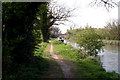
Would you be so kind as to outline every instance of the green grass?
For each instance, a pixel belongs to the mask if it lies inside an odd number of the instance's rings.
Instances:
[[[78,77],[87,78],[94,78],[101,79],[99,78],[104,79],[111,79],[109,78],[114,79],[118,78],[118,74],[117,74],[114,72],[105,72],[105,71],[97,62],[95,58],[90,58],[88,59],[80,60],[78,64],[77,62],[79,68],[76,73],[77,74],[78,73],[77,77],[78,75]],[[82,74],[80,74],[81,71]]]
[[[85,54],[81,53],[81,50],[74,50],[71,46],[55,40],[51,41],[53,42],[54,48],[54,53],[58,55],[62,55],[65,59],[71,61],[78,66],[74,67],[76,69],[72,69],[72,71],[76,76],[76,78],[85,78],[90,79],[88,78],[94,79],[92,78],[97,79],[105,79],[103,78],[108,79],[114,79],[118,78],[118,74],[114,72],[107,72],[101,67],[100,63],[97,59],[96,57],[91,57],[93,56],[87,57],[85,57]]]
[[[71,45],[65,44],[61,42],[54,40],[53,39],[54,49],[55,47],[54,52],[55,54],[59,55],[59,54],[64,56],[66,58],[71,59],[77,61],[86,57],[88,55],[84,53],[84,54],[79,53],[82,51],[80,50],[73,49]]]
[[[27,64],[22,65],[24,64],[22,64],[18,66],[16,67],[18,68],[14,68],[16,72],[11,72],[11,74],[7,75],[5,75],[5,78],[3,75],[3,80],[30,80],[37,79],[41,79],[42,75],[44,75],[44,73],[43,72],[48,70],[48,61],[45,59],[41,57],[34,57],[36,62],[35,63]],[[13,66],[15,66],[14,64]]]

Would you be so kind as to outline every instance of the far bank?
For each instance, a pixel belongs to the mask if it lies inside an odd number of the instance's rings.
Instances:
[[[120,40],[104,40],[102,41],[106,44],[113,45],[119,45],[120,47]]]

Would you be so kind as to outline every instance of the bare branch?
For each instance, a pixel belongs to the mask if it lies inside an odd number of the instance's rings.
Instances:
[[[97,0],[95,0],[89,4],[91,7],[92,7],[97,4]]]
[[[91,7],[92,7],[96,5],[98,6],[102,6],[106,8],[106,10],[110,11],[109,10],[109,9],[114,8],[116,6],[118,6],[118,3],[114,0],[115,1],[111,0],[95,0],[93,1],[89,4]]]
[[[49,3],[48,8],[49,8],[49,14],[50,14],[48,18],[54,20],[54,24],[53,25],[55,25],[56,24],[56,22],[60,22],[60,24],[63,24],[64,23],[64,21],[69,21],[68,18],[72,16],[71,12],[73,12],[75,10],[75,8],[74,9],[69,9],[64,7],[64,6],[60,6],[56,4],[56,2],[51,2],[51,3]],[[51,16],[50,16],[51,15]],[[57,23],[58,24],[58,23]]]

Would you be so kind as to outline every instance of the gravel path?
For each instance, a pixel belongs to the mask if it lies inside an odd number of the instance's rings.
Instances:
[[[60,59],[57,55],[53,54],[53,44],[51,43],[50,53],[53,59],[54,58],[56,61],[60,66],[64,74],[65,78],[74,78],[74,77],[70,70],[70,66],[68,65]]]

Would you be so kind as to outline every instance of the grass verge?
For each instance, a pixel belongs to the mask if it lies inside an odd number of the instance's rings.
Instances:
[[[73,62],[77,65],[75,68],[76,69],[71,70],[76,76],[76,78],[88,79],[92,78],[90,79],[115,79],[115,80],[120,77],[119,76],[117,73],[113,72],[106,72],[101,66],[97,60],[96,57],[91,57],[93,56],[87,57],[85,58],[86,55],[82,53],[81,54],[81,50],[76,50],[71,47],[71,46],[55,40],[51,41],[53,42],[54,48],[54,53],[58,55],[62,55],[65,59],[67,59]]]

